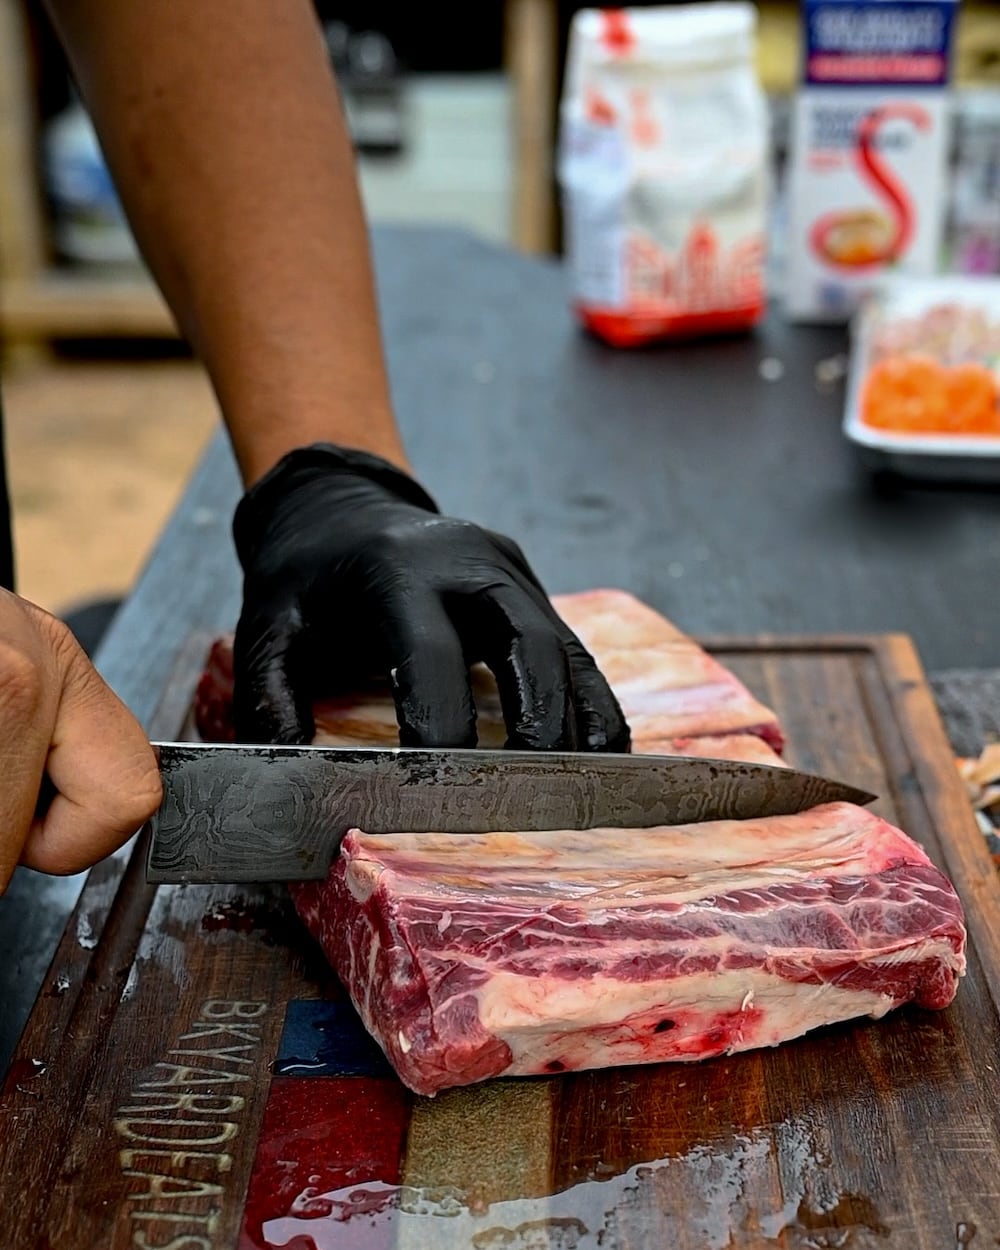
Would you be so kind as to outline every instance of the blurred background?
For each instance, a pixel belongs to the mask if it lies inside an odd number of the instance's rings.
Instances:
[[[55,612],[86,605],[99,618],[131,584],[217,420],[207,382],[174,337],[171,320],[135,254],[86,116],[74,98],[64,59],[39,6],[26,0],[0,0],[0,323],[4,360],[4,396],[20,591]],[[461,225],[503,245],[538,253],[560,251],[561,230],[553,168],[559,96],[569,23],[578,6],[553,0],[484,0],[411,6],[320,1],[317,7],[348,111],[370,221]],[[956,108],[950,186],[974,185],[974,200],[1000,244],[1000,6],[967,0],[960,11],[955,64]],[[789,103],[798,78],[800,23],[798,5],[761,0],[758,75],[770,101],[776,184],[772,234],[780,245],[782,216],[781,175],[787,143]],[[958,203],[948,206],[953,231],[961,226]]]

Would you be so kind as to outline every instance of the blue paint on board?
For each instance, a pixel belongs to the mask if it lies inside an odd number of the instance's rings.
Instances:
[[[392,1070],[379,1046],[365,1029],[351,1003],[345,999],[336,1001],[320,1000],[293,1000],[288,1003],[278,1055],[274,1067],[274,1074],[284,1076],[392,1076]]]

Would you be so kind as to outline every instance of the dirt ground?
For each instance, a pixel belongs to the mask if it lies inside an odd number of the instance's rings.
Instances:
[[[219,418],[206,376],[198,366],[186,360],[46,363],[8,371],[2,383],[9,472],[13,501],[18,590],[28,598],[57,614],[92,599],[119,596],[130,588]]]

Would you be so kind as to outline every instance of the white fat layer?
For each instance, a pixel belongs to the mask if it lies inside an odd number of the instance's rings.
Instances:
[[[796,984],[762,971],[740,971],[632,984],[601,977],[589,978],[582,994],[579,986],[544,977],[524,978],[498,972],[479,992],[480,1018],[484,1028],[507,1043],[513,1057],[505,1076],[538,1073],[554,1059],[569,1070],[669,1059],[696,1060],[713,1051],[697,1042],[725,1017],[730,1036],[727,1051],[775,1045],[822,1026],[861,1016],[880,1018],[897,1004],[893,996],[829,985]],[[880,962],[897,964],[916,959],[935,959],[959,972],[964,962],[946,942],[928,941]],[[659,1034],[653,1030],[657,1018],[680,1018],[677,1027]],[[650,1021],[649,1027],[638,1028],[637,1018]]]
[[[781,906],[813,905],[818,897],[826,897],[830,878],[864,878],[871,869],[862,857],[854,859],[814,860],[807,864],[747,867],[736,874],[733,870],[719,869],[671,876],[667,865],[656,872],[638,870],[631,874],[621,864],[583,872],[578,869],[559,877],[557,868],[519,877],[509,873],[494,883],[485,874],[480,880],[450,876],[456,870],[450,865],[444,866],[445,877],[405,883],[408,900],[413,906],[425,906],[436,913],[443,908],[449,925],[454,913],[474,900],[495,900],[504,911],[531,908],[543,913],[555,901],[569,901],[593,920],[609,909],[628,907],[643,899],[662,899],[674,905],[703,902],[712,907],[719,898],[738,892],[741,897],[789,885],[816,891],[811,898],[785,898]],[[918,887],[924,895],[948,895],[944,881],[939,885],[924,882]],[[769,911],[776,904],[772,898],[766,898]]]
[[[552,946],[550,934],[544,928],[535,935],[530,924],[518,929],[524,941],[538,936],[538,955],[530,964],[531,972],[497,968],[487,956],[477,956],[461,949],[435,951],[432,958],[434,966],[448,969],[463,965],[482,973],[486,979],[484,988],[499,984],[510,988],[511,1000],[527,1002],[529,1012],[549,1011],[551,1001],[577,1005],[576,1010],[585,1015],[590,1011],[592,987],[595,983],[607,984],[617,995],[661,982],[621,980],[596,970],[574,978],[545,973],[547,962],[586,953],[585,939],[575,937],[572,924],[567,924],[559,946]],[[726,971],[726,959],[734,949],[733,937],[723,931],[711,936],[698,939],[693,953],[699,958],[713,956],[718,960],[719,970],[684,973],[683,959],[691,944],[667,944],[657,934],[643,940],[630,934],[614,942],[594,944],[591,951],[595,965],[599,960],[606,969],[626,956],[640,965],[644,959],[662,958],[666,949],[674,948],[679,965],[676,973],[661,983],[682,988],[693,983],[697,999],[704,999],[706,983],[714,997],[715,987],[724,976],[739,977],[739,971]],[[862,947],[819,950],[813,946],[769,948],[763,944],[759,945],[761,967],[771,958],[808,969],[822,966],[824,955],[837,960],[852,959],[858,964],[871,967],[890,966],[926,958],[928,951],[959,969],[965,969],[964,954],[957,955],[948,939],[885,938],[880,945]],[[427,971],[428,982],[435,980],[435,972]]]
[[[366,1018],[371,1018],[373,1011],[372,996],[377,983],[377,967],[381,944],[378,932],[373,928],[369,928],[369,942],[367,962],[367,972],[364,979],[365,993],[364,1014]]]
[[[525,976],[496,970],[477,992],[480,1022],[488,1032],[502,1036],[515,1051],[522,1033],[552,1032],[557,1034],[599,1029],[645,1013],[694,1013],[709,1021],[720,1014],[751,1010],[746,996],[751,995],[752,1011],[765,1013],[765,1031],[788,1037],[825,1022],[822,1011],[817,1015],[815,1004],[818,997],[828,1006],[831,1020],[866,1014],[880,1016],[891,1007],[893,999],[872,992],[793,982],[761,970],[747,969],[631,982],[598,975],[580,981],[544,975]],[[928,940],[867,962],[875,967],[932,959],[960,972],[964,961],[947,941]],[[798,1027],[798,1016],[807,1016],[811,1022]]]
[[[602,874],[609,885],[632,878],[697,878],[731,882],[741,889],[747,873],[787,873],[791,877],[817,875],[869,875],[892,863],[929,863],[924,853],[904,834],[866,810],[849,804],[828,804],[796,815],[758,820],[733,820],[629,830],[603,828],[581,831],[560,830],[531,833],[496,833],[461,837],[431,833],[356,837],[351,866],[360,858],[381,862],[394,873],[394,888],[419,897],[432,877],[454,878],[453,884],[496,890],[542,887],[580,875]]]
[[[345,876],[346,885],[352,897],[361,904],[367,902],[377,885],[379,876],[383,870],[382,864],[372,861],[355,857],[350,859]]]

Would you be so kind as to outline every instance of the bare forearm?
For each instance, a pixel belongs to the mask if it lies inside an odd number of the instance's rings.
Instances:
[[[253,482],[290,448],[325,439],[375,452],[407,467],[388,393],[364,222],[348,136],[312,7],[305,0],[48,0],[141,248],[179,323],[211,374],[244,477]]]

